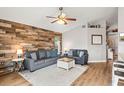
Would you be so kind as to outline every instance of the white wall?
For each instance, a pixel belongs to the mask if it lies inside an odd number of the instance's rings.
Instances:
[[[87,30],[86,29],[81,27],[82,26],[79,26],[69,31],[63,33],[62,35],[63,39],[62,37],[63,45],[63,50],[64,52],[64,48],[71,49],[86,49],[87,47]]]
[[[106,60],[106,32],[105,27],[101,28],[96,28],[98,29],[94,28],[89,28],[88,31],[88,45],[89,59],[90,62],[105,62]],[[92,45],[91,42],[92,41],[91,37],[93,34],[96,35],[102,35],[102,45]],[[104,22],[103,24],[105,24]]]
[[[105,26],[105,22],[106,21],[102,22],[103,28],[96,29],[92,28],[93,29],[83,28],[80,26],[70,31],[64,32],[63,35],[63,51],[64,49],[64,48],[73,49],[87,49],[89,53],[89,61],[92,62],[99,62],[104,61],[105,63],[106,59],[106,33]],[[99,34],[103,36],[103,44],[101,45],[91,45],[91,35],[94,34]]]
[[[124,8],[118,8],[118,29],[119,33],[124,32]],[[118,53],[120,54],[124,54],[124,42],[120,42],[119,40],[118,45]]]

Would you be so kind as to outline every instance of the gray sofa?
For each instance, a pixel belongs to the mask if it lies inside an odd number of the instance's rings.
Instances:
[[[88,51],[87,50],[75,49],[70,49],[69,53],[68,51],[68,56],[71,57],[73,57],[75,60],[76,65],[77,64],[86,65],[88,62]]]
[[[57,50],[55,49],[51,49],[53,50],[41,50],[30,52],[27,51],[25,55],[25,59],[24,64],[25,69],[27,69],[31,71],[34,71],[41,68],[51,65],[57,63],[58,55],[57,54]]]

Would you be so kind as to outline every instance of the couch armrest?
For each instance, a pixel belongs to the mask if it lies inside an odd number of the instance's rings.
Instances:
[[[83,64],[87,64],[88,60],[88,54],[86,54],[81,57],[74,57],[77,64],[78,63]]]
[[[89,55],[87,54],[85,54],[84,57],[85,61],[89,61],[88,60]]]
[[[26,68],[30,70],[31,70],[31,69],[34,65],[35,60],[34,60],[30,58],[25,58],[25,63],[24,63]]]
[[[36,60],[30,58],[26,58],[25,60],[27,60],[27,61],[32,63]]]

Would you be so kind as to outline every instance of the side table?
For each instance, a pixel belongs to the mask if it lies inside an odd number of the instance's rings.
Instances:
[[[57,61],[57,67],[60,67],[65,69],[68,70],[73,67],[75,67],[75,60],[71,58],[65,57],[61,58],[60,57]]]
[[[17,72],[22,69],[22,65],[24,60],[24,58],[19,58],[11,60],[15,63],[14,71]]]
[[[13,63],[11,60],[13,60],[11,58],[1,57],[0,58],[0,76],[2,76],[10,73],[13,72],[13,66],[14,68]]]

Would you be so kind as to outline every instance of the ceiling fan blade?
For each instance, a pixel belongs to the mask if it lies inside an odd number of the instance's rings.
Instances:
[[[50,22],[53,23],[54,23],[58,21],[59,20],[55,20],[55,21]]]
[[[64,21],[64,25],[68,25],[67,24],[66,20],[62,20]]]
[[[56,18],[58,17],[46,16],[48,18]]]
[[[75,21],[76,21],[76,18],[65,18],[66,20]]]
[[[65,20],[64,23],[65,21],[64,25],[67,25],[67,22]]]

